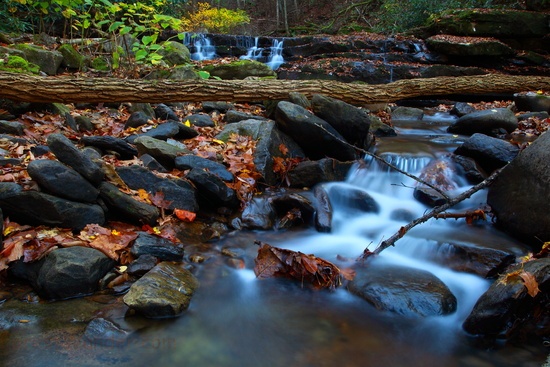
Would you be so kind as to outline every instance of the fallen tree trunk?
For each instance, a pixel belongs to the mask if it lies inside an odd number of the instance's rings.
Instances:
[[[401,80],[392,83],[379,85],[355,84],[318,80],[301,81],[281,80],[192,80],[184,81],[162,80],[138,80],[107,78],[86,78],[75,76],[46,77],[4,72],[0,72],[0,98],[26,102],[60,102],[64,103],[83,102],[95,103],[106,102],[147,102],[151,103],[220,100],[221,101],[244,102],[263,100],[280,100],[287,99],[290,92],[300,92],[310,97],[314,94],[322,94],[354,104],[381,102],[389,102],[423,96],[440,96],[458,94],[477,94],[517,92],[532,90],[550,90],[550,77],[532,76],[520,76],[493,74],[478,76],[448,77]]]

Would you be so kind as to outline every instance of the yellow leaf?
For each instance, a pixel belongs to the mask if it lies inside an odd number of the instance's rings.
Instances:
[[[226,143],[222,141],[217,139],[213,139],[212,142],[214,142],[218,144],[223,145]]]
[[[161,233],[161,231],[158,227],[154,227],[153,230],[154,233],[158,235],[162,234]]]
[[[191,124],[189,120],[185,120],[183,123],[185,126],[190,127],[191,127]]]
[[[121,233],[118,231],[113,229],[111,232],[112,235],[116,236],[120,236]]]
[[[138,195],[140,199],[149,204],[151,204],[151,201],[149,197],[149,193],[146,190],[142,189],[138,189]]]

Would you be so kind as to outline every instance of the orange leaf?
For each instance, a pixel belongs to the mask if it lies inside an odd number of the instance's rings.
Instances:
[[[522,271],[519,275],[523,281],[528,293],[531,297],[535,297],[540,291],[538,287],[538,283],[536,279],[533,274],[525,271]]]
[[[196,213],[189,211],[181,209],[174,209],[174,213],[179,220],[186,222],[192,222],[194,221],[196,217]]]
[[[281,152],[283,155],[287,155],[289,151],[289,150],[282,142],[279,146],[280,153]]]

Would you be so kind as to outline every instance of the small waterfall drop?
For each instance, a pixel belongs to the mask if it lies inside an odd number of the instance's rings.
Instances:
[[[271,69],[275,70],[284,62],[283,51],[283,40],[273,39],[272,45],[269,49],[269,53],[265,59],[265,53],[266,49],[263,47],[259,47],[259,37],[255,37],[253,43],[246,43],[247,50],[247,54],[240,57],[240,59],[246,59],[258,61],[264,61]]]
[[[185,36],[183,42],[186,46],[190,48],[191,54],[191,59],[196,61],[209,60],[214,59],[216,56],[215,46],[213,45],[211,40],[205,35],[200,33],[185,33]]]
[[[274,39],[270,54],[268,58],[267,64],[270,68],[274,70],[278,69],[280,65],[284,63],[283,52],[283,40],[280,40]]]
[[[240,59],[246,59],[258,61],[262,56],[263,50],[263,48],[258,47],[259,37],[254,37],[254,41],[251,45],[247,45],[247,54],[240,57]]]

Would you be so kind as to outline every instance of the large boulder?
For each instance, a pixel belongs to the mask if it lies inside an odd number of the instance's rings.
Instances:
[[[137,149],[122,139],[109,136],[83,136],[80,141],[83,144],[87,146],[92,146],[100,149],[105,152],[116,152],[120,157],[120,159],[132,159],[138,155]]]
[[[123,298],[125,304],[146,317],[153,318],[159,318],[174,317],[179,315],[188,308],[195,289],[199,286],[198,280],[186,269],[181,265],[169,262],[161,262],[150,271],[131,286],[129,291]]]
[[[478,111],[467,114],[461,117],[457,120],[448,128],[448,132],[458,134],[471,135],[475,133],[483,133],[487,135],[493,135],[495,131],[504,130],[509,133],[515,130],[518,126],[518,121],[512,110],[505,108],[497,108]]]
[[[488,290],[480,297],[469,316],[465,320],[463,326],[466,331],[473,334],[479,334],[495,336],[511,337],[523,327],[535,327],[540,330],[548,330],[548,290],[550,286],[550,258],[544,258],[516,265],[492,284]],[[531,283],[530,290],[521,274],[530,274],[541,292],[540,294],[533,294],[535,284]],[[537,323],[537,312],[541,322]],[[532,295],[528,294],[531,289]]]
[[[41,71],[49,75],[56,75],[59,68],[63,60],[63,54],[58,51],[53,51],[47,50],[37,46],[28,44],[20,44],[15,47],[25,54],[25,59],[30,62],[39,66]]]
[[[508,166],[504,168],[495,181],[489,188],[487,201],[495,214],[497,225],[522,240],[538,248],[545,241],[550,238],[550,187],[550,171],[547,166],[550,159],[550,134],[544,133],[536,140],[519,154]]]
[[[114,185],[104,181],[100,186],[100,196],[109,210],[109,214],[111,218],[123,221],[130,221],[153,226],[156,225],[157,221],[160,216],[160,212],[155,206],[142,202],[136,200],[132,197],[122,192]]]
[[[311,159],[320,159],[328,156],[342,161],[355,160],[357,157],[357,153],[354,148],[347,144],[343,136],[326,121],[316,116],[304,108],[290,102],[282,101],[276,106],[275,118],[278,127],[300,145],[306,154]]]
[[[204,70],[210,73],[210,75],[224,79],[232,80],[233,79],[244,79],[247,77],[275,77],[278,75],[271,68],[262,62],[251,60],[239,60],[227,64],[207,65],[203,67]]]
[[[460,37],[440,34],[431,37],[426,40],[428,47],[442,54],[456,56],[509,56],[515,53],[513,49],[495,38],[465,37]]]
[[[518,155],[519,149],[517,146],[507,141],[476,133],[473,135],[454,151],[455,154],[471,158],[486,172],[490,173],[497,169],[502,167],[513,160]]]

